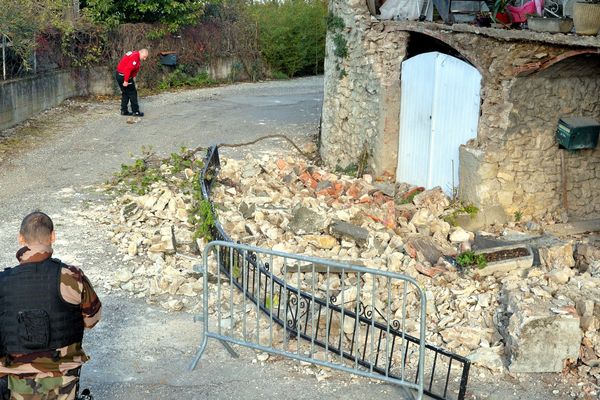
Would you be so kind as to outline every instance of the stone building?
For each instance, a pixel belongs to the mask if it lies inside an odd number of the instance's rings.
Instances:
[[[406,21],[381,21],[370,15],[365,0],[333,0],[330,5],[325,73],[325,94],[322,121],[320,153],[326,164],[340,168],[355,167],[366,160],[366,168],[376,175],[423,186],[441,186],[448,193],[456,192],[461,199],[500,219],[512,219],[515,214],[540,219],[552,217],[557,220],[600,218],[600,147],[571,151],[559,148],[555,134],[560,117],[587,117],[600,121],[600,37],[586,37],[573,34],[553,34],[479,27],[464,24],[446,25],[430,22]],[[424,63],[409,63],[421,55]],[[459,67],[455,70],[445,69],[453,63]]]

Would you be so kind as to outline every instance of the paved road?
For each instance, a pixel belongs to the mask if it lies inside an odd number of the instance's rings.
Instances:
[[[81,102],[56,115],[51,113],[46,121],[43,115],[31,129],[23,129],[30,135],[27,153],[19,157],[9,156],[5,153],[0,156],[0,201],[4,202],[4,196],[35,196],[43,190],[50,192],[66,186],[92,184],[108,177],[124,162],[129,162],[132,154],[139,154],[143,145],[164,154],[179,150],[182,146],[191,147],[216,143],[234,143],[247,141],[269,133],[284,133],[295,139],[316,133],[322,103],[322,78],[307,78],[298,80],[245,84],[167,94],[141,99],[141,105],[147,116],[132,125],[125,122],[129,119],[119,115],[117,101],[97,103]]]
[[[164,155],[181,148],[218,143],[245,142],[266,134],[282,133],[299,142],[305,141],[317,132],[322,98],[322,77],[239,85],[166,94],[142,99],[141,105],[147,116],[133,124],[119,114],[117,101],[76,100],[42,115],[22,127],[4,132],[4,136],[18,135],[18,140],[11,144],[10,151],[0,148],[0,259],[5,266],[13,263],[18,225],[24,214],[39,208],[51,214],[57,225],[56,256],[83,267],[97,287],[104,304],[104,320],[86,336],[85,347],[94,359],[84,367],[82,382],[91,387],[97,399],[266,399],[367,398],[396,399],[404,397],[397,387],[339,374],[319,383],[307,367],[291,361],[257,362],[252,351],[243,351],[240,360],[232,359],[218,343],[211,343],[197,370],[190,372],[186,370],[199,342],[200,325],[193,322],[191,315],[166,313],[156,305],[115,292],[101,284],[103,274],[110,274],[124,261],[107,238],[108,227],[94,226],[81,215],[88,209],[99,207],[108,200],[93,187],[104,181],[147,146]],[[284,140],[261,144],[271,148],[290,147]]]

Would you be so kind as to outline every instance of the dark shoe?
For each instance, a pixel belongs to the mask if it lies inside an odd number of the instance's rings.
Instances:
[[[135,112],[134,111],[131,115],[138,117],[143,117],[144,115],[144,113],[139,111]]]
[[[124,116],[130,116],[134,114],[128,111],[121,111],[121,115]]]

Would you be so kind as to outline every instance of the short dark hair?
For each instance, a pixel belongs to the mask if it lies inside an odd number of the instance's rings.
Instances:
[[[53,222],[47,214],[39,211],[35,211],[25,216],[21,224],[20,233],[27,242],[40,242],[48,240],[54,230]]]

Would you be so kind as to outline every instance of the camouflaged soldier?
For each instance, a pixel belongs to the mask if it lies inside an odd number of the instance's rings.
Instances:
[[[51,257],[53,250],[51,246],[56,239],[52,219],[42,212],[34,212],[24,217],[19,234],[19,243],[23,246],[16,255],[20,265],[0,272],[0,377],[7,385],[10,393],[8,398],[12,400],[76,400],[81,365],[89,359],[81,345],[84,329],[94,327],[100,319],[101,304],[90,283],[81,270]]]

